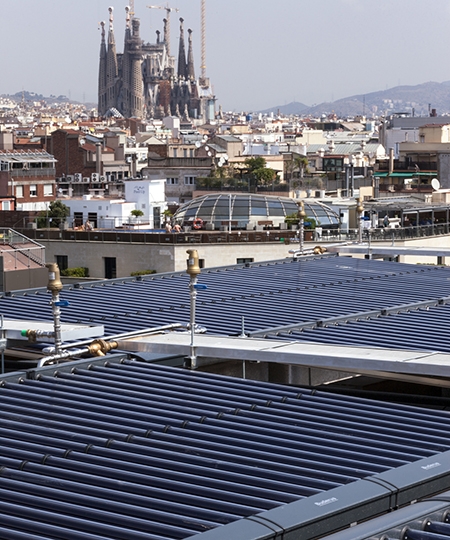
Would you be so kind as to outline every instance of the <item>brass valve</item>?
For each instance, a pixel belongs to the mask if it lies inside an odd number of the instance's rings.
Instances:
[[[358,204],[356,209],[358,213],[359,214],[361,215],[363,213],[364,209],[364,207],[361,201],[361,199],[358,199]]]
[[[118,343],[115,341],[107,342],[101,339],[97,339],[92,342],[88,347],[90,354],[97,356],[104,356],[113,349],[118,348]]]
[[[63,289],[63,285],[60,278],[60,272],[57,263],[47,263],[46,266],[49,272],[49,279],[47,287],[47,290],[53,292],[58,292]]]
[[[299,204],[298,202],[298,208],[297,217],[300,219],[304,219],[308,216],[307,215],[304,208],[304,203],[302,200]]]
[[[189,249],[191,250],[187,250],[189,257],[187,261],[187,272],[191,277],[195,277],[201,273],[201,271],[199,263],[199,259],[197,250],[193,249]]]

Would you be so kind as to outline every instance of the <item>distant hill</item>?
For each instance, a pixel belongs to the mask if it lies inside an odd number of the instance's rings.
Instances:
[[[440,83],[429,82],[414,86],[399,86],[382,91],[352,96],[332,102],[325,102],[311,107],[295,102],[284,106],[274,107],[260,112],[265,113],[275,112],[287,115],[318,116],[334,113],[341,117],[356,116],[356,115],[377,116],[387,115],[396,112],[406,112],[419,116],[427,116],[434,108],[438,116],[450,114],[450,81]]]
[[[33,101],[44,101],[48,103],[55,103],[59,102],[61,103],[66,102],[70,102],[77,103],[70,100],[64,95],[57,96],[51,95],[47,97],[37,93],[28,91],[22,91],[14,94],[4,94],[0,96],[2,97],[9,98],[17,102],[19,102],[23,100],[28,102]]]
[[[281,106],[272,107],[272,108],[261,111],[257,111],[263,114],[269,114],[271,113],[285,115],[301,115],[306,110],[310,108],[306,105],[299,102],[291,102],[291,103]]]

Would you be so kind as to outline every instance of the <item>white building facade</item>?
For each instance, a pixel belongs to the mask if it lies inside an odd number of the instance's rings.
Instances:
[[[68,221],[70,227],[79,228],[86,228],[87,221],[95,229],[113,229],[119,227],[126,227],[152,229],[159,229],[162,224],[164,211],[167,207],[164,196],[165,180],[132,179],[125,181],[125,199],[110,199],[98,196],[86,195],[80,198],[63,199],[63,203],[71,210]],[[143,215],[136,216],[131,213],[139,209]]]

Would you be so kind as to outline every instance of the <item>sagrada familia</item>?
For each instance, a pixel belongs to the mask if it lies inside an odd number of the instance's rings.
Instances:
[[[103,117],[119,114],[126,118],[138,118],[142,119],[161,118],[168,116],[176,116],[182,119],[199,119],[205,123],[214,119],[215,98],[212,93],[208,78],[195,78],[192,42],[192,31],[188,29],[188,52],[186,57],[183,22],[180,17],[180,33],[177,70],[175,72],[175,57],[170,55],[168,20],[164,18],[164,31],[162,39],[158,30],[156,44],[145,43],[140,37],[140,21],[126,7],[126,20],[124,50],[122,54],[117,53],[113,27],[113,8],[109,7],[109,27],[108,36],[106,41],[105,23],[101,22],[102,28],[99,68],[98,114]]]

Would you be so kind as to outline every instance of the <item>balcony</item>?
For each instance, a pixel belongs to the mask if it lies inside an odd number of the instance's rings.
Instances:
[[[200,168],[211,169],[213,162],[213,157],[196,158],[192,158],[184,157],[176,158],[148,157],[148,168],[175,168],[184,169],[182,168],[191,169]]]
[[[47,177],[54,178],[56,175],[56,168],[33,168],[31,169],[14,169],[10,171],[12,178],[26,178]]]

